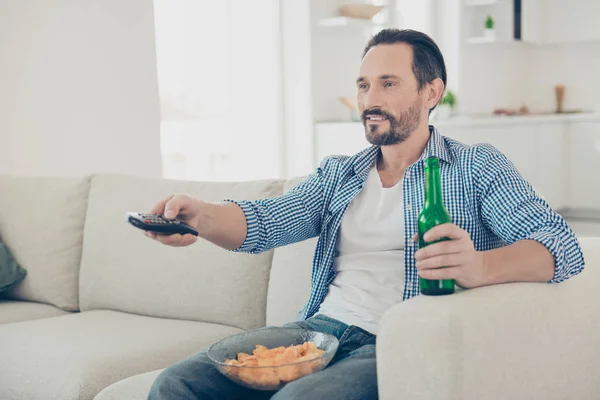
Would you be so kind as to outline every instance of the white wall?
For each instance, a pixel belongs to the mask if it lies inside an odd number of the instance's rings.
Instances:
[[[348,26],[325,27],[318,25],[322,19],[338,16],[338,7],[347,3],[360,3],[362,0],[311,0],[311,23],[312,35],[311,39],[312,85],[313,114],[315,121],[339,121],[350,120],[351,112],[339,101],[340,97],[356,98],[356,86],[355,82],[358,75],[363,51],[365,46],[372,35],[373,25],[355,23]]]
[[[431,35],[442,52],[445,61],[447,73],[447,88],[454,91],[460,86],[460,76],[459,72],[460,68],[460,52],[461,48],[460,35],[460,25],[461,21],[460,8],[460,0],[434,0],[430,5],[432,12],[430,24]]]
[[[27,175],[79,175],[100,172],[108,172],[160,176],[161,172],[158,98],[152,0],[0,0],[0,173]]]
[[[600,3],[595,0],[578,0],[573,4],[559,0],[540,0],[526,3],[532,11],[522,20],[525,39],[522,43],[501,43],[469,44],[461,41],[460,67],[459,109],[461,113],[490,113],[496,108],[516,108],[525,103],[531,111],[548,112],[556,109],[554,86],[562,83],[566,88],[564,109],[592,111],[600,110],[600,81],[597,77],[600,66],[600,28],[589,19],[600,13]],[[463,18],[468,11],[463,7]]]
[[[553,111],[556,107],[554,85],[561,84],[566,86],[564,109],[600,110],[600,81],[597,77],[600,70],[600,43],[582,43],[580,44],[545,45],[517,44],[463,45],[461,54],[460,111],[464,113],[491,113],[494,108],[501,107],[517,108],[524,103],[533,111]]]
[[[495,108],[517,108],[527,100],[531,90],[535,90],[530,79],[529,68],[529,57],[527,45],[495,43],[493,44],[461,44],[460,55],[460,83],[458,95],[458,105],[460,113],[472,114],[485,113],[490,114]],[[531,109],[536,108],[534,104],[527,103]]]
[[[555,103],[554,84],[564,84],[566,88],[564,109],[600,110],[600,81],[599,77],[600,65],[600,43],[582,43],[580,44],[566,44],[558,46],[540,46],[531,50],[530,77],[535,90],[531,91],[529,101],[539,109],[555,109]]]
[[[280,1],[280,12],[282,71],[283,144],[282,154],[284,155],[283,176],[287,178],[306,175],[314,171],[313,118],[311,76],[311,17],[310,0]]]

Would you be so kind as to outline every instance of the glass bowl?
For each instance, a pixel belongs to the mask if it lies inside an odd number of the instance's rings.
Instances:
[[[222,339],[209,347],[208,352],[209,359],[224,376],[241,385],[252,389],[270,391],[279,389],[289,382],[325,368],[336,353],[339,343],[337,338],[329,334],[298,328],[269,327],[261,329],[242,333]],[[272,366],[238,366],[225,364],[226,360],[237,360],[238,353],[244,353],[252,355],[257,345],[262,345],[269,349],[301,345],[307,342],[314,342],[317,348],[325,352],[321,355],[307,360],[299,361]]]

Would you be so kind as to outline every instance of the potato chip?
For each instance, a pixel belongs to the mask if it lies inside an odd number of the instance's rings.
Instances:
[[[271,349],[261,345],[256,345],[251,355],[246,353],[241,352],[237,354],[237,359],[226,359],[224,364],[236,367],[281,367],[279,368],[232,368],[228,369],[228,373],[236,377],[249,385],[258,385],[272,387],[279,386],[281,382],[289,382],[311,373],[318,369],[321,365],[321,361],[316,359],[320,358],[326,351],[318,349],[314,342],[305,342],[300,345],[294,345],[287,347],[282,346]],[[296,365],[287,365],[304,361],[309,361],[304,363]]]

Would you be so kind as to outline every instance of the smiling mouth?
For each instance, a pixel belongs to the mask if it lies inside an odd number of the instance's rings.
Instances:
[[[378,122],[387,120],[387,118],[383,116],[377,115],[370,115],[366,117],[366,121],[369,121]]]

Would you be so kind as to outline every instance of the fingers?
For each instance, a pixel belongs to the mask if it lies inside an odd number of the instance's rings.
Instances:
[[[187,197],[182,195],[176,195],[166,202],[163,216],[168,219],[175,219],[179,214],[181,209],[185,207],[186,203],[189,201]]]
[[[423,238],[425,242],[432,242],[438,240],[442,238],[448,238],[454,240],[463,239],[461,238],[469,237],[469,233],[465,231],[456,225],[451,223],[447,223],[436,226],[425,233]]]
[[[470,250],[470,242],[463,240],[449,240],[432,244],[418,250],[415,254],[415,258],[417,261],[445,254],[452,254]]]
[[[156,204],[150,211],[149,213],[152,214],[163,215],[165,207],[165,206],[169,200],[170,201],[176,195],[172,195]]]
[[[445,254],[421,260],[416,262],[416,267],[418,271],[429,269],[436,269],[450,267],[459,266],[463,264],[465,259],[464,253],[458,253],[456,254]]]
[[[190,234],[181,235],[181,234],[166,235],[158,234],[154,232],[146,232],[146,236],[155,240],[163,244],[175,247],[179,247],[188,246],[196,242],[198,238],[194,235]]]
[[[185,195],[178,194],[176,195],[172,195],[163,200],[158,203],[151,209],[150,213],[153,214],[163,215],[166,219],[174,219],[189,207],[190,203],[190,198]]]
[[[194,213],[193,200],[189,196],[183,195],[171,195],[158,203],[151,209],[150,213],[153,214],[163,215],[166,219],[173,219],[179,216],[185,223],[189,219],[189,215],[186,218],[186,214]],[[178,247],[191,245],[197,241],[197,236],[190,234],[184,234],[186,235],[177,234],[169,235],[159,234],[155,232],[147,231],[145,233],[147,237],[170,246]]]

